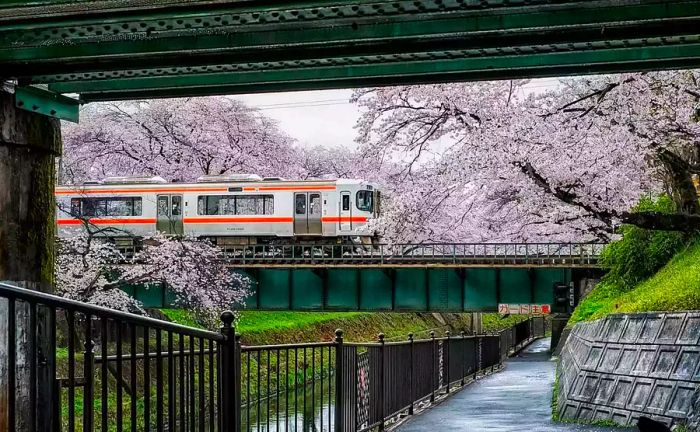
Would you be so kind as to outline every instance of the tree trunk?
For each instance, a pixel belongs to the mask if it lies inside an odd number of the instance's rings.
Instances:
[[[685,160],[671,151],[665,149],[659,152],[659,159],[665,167],[668,174],[668,179],[673,198],[678,206],[678,212],[693,215],[700,214],[700,202],[698,199],[698,192],[693,182],[692,178],[691,165]]]
[[[60,124],[57,120],[14,108],[14,96],[0,91],[0,280],[32,289],[48,292],[53,290],[54,240],[55,235],[54,200],[55,157],[61,152]],[[15,431],[31,430],[34,423],[38,431],[50,431],[52,426],[51,403],[55,373],[53,342],[54,325],[47,310],[41,307],[36,308],[36,341],[29,341],[32,334],[29,324],[30,307],[26,303],[17,301],[15,305],[15,341],[8,341],[8,302],[0,298],[0,430],[8,430],[8,349],[15,349],[16,357],[14,392]],[[29,347],[33,343],[37,350],[36,395],[31,391],[30,380],[31,374]],[[36,405],[31,402],[34,395]]]

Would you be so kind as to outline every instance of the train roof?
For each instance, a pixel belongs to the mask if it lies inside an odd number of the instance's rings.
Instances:
[[[331,180],[323,179],[289,180],[277,178],[269,178],[258,180],[244,180],[185,182],[171,182],[163,181],[159,176],[147,181],[126,181],[113,182],[109,181],[89,182],[78,185],[67,185],[55,187],[58,194],[79,194],[87,190],[93,191],[116,192],[125,191],[154,192],[164,190],[182,192],[206,192],[227,191],[231,187],[241,187],[243,191],[263,190],[284,190],[288,187],[301,186],[324,186],[374,184],[374,183],[359,179],[335,179]]]

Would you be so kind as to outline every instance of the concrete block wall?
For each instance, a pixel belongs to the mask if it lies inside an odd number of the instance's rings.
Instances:
[[[680,313],[615,314],[593,322],[577,324],[572,330],[560,354],[557,408],[562,419],[587,421],[610,420],[621,425],[634,425],[640,416],[650,417],[670,425],[679,423],[690,424],[697,422],[697,401],[700,397],[700,311]]]

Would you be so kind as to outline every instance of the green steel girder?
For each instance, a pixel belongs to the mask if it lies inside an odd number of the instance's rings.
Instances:
[[[15,87],[15,107],[25,110],[52,117],[77,123],[79,119],[79,101],[48,90],[35,87]]]
[[[117,79],[89,80],[77,82],[58,82],[49,86],[56,92],[81,92],[82,99],[87,102],[103,100],[132,99],[140,97],[151,97],[245,93],[271,91],[282,91],[286,89],[307,90],[322,88],[344,88],[354,86],[359,80],[365,85],[386,85],[408,83],[424,83],[467,80],[516,78],[525,74],[529,76],[541,76],[581,74],[593,72],[635,70],[651,70],[663,68],[684,68],[700,66],[700,43],[674,45],[670,43],[666,46],[648,47],[641,49],[636,47],[614,48],[580,52],[574,50],[561,52],[518,54],[489,57],[462,57],[457,53],[432,53],[421,56],[399,56],[394,62],[365,64],[342,64],[344,59],[326,63],[322,66],[302,68],[284,67],[278,69],[273,67],[233,72],[209,72],[198,74],[178,74]]]
[[[700,0],[404,0],[288,1],[242,0],[89,0],[68,2],[61,0],[9,1],[0,5],[0,75],[26,84],[46,83],[59,92],[80,92],[86,101],[94,100],[322,88],[500,78],[527,77],[700,66],[697,46],[700,33]]]
[[[553,284],[575,281],[590,274],[591,270],[559,268],[503,268],[493,267],[464,269],[444,268],[398,268],[390,272],[375,268],[329,268],[320,273],[308,268],[264,268],[243,272],[254,281],[251,295],[247,300],[246,309],[318,311],[323,310],[366,311],[495,312],[499,303],[524,304],[553,304]],[[145,307],[174,307],[174,297],[159,287],[129,286],[122,288],[143,303]]]

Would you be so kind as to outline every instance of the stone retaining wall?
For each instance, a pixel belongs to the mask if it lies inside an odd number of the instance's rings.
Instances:
[[[560,418],[585,421],[610,420],[621,425],[634,425],[640,416],[647,416],[668,424],[695,423],[692,419],[698,415],[693,407],[700,395],[700,311],[683,313],[616,314],[593,322],[577,324],[572,330],[562,351],[558,371],[559,377],[557,407]]]

